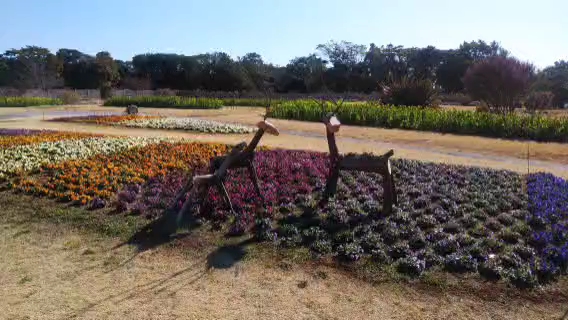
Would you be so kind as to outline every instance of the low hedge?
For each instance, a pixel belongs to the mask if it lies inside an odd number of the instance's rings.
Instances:
[[[30,106],[53,105],[62,105],[64,102],[60,99],[49,98],[33,97],[0,97],[0,107],[26,107]]]
[[[220,100],[222,100],[224,106],[236,106],[257,107],[262,107],[266,105],[266,99],[256,98],[224,98]],[[271,105],[276,105],[284,101],[285,100],[283,100],[276,99],[271,101]]]
[[[443,109],[439,108],[401,107],[390,106],[373,103],[350,103],[345,105],[339,110],[338,116],[342,123],[350,125],[416,130],[513,139],[526,139],[547,142],[568,142],[568,118],[554,118],[536,115],[511,114],[506,116],[489,113]],[[306,121],[320,121],[322,114],[322,109],[316,102],[307,100],[284,102],[271,109],[270,116],[276,118]],[[332,110],[332,106],[328,104],[327,111]]]
[[[208,98],[180,97],[176,96],[141,96],[137,97],[113,97],[105,101],[104,106],[114,106],[125,107],[132,104],[136,105],[139,107],[166,108],[197,109],[218,109],[223,107],[223,103],[222,99]]]

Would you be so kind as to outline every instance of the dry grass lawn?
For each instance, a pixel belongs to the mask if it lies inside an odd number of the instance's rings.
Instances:
[[[186,246],[181,250],[164,247],[137,254],[132,247],[113,248],[119,241],[46,224],[17,225],[0,222],[0,301],[1,319],[445,319],[560,319],[567,306],[557,303],[539,303],[512,298],[508,301],[488,301],[475,297],[436,293],[430,294],[392,283],[373,286],[327,267],[303,267],[298,265],[282,268],[272,261],[259,259],[245,259],[229,269],[206,270],[204,249]]]

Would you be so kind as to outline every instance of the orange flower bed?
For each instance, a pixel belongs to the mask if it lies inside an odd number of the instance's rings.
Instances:
[[[104,135],[87,133],[71,132],[43,131],[35,133],[29,135],[9,136],[0,136],[0,148],[7,148],[16,146],[23,145],[37,144],[45,142],[54,142],[62,140],[77,140],[92,137],[101,137]]]
[[[72,201],[78,204],[85,205],[95,198],[108,199],[112,198],[116,192],[128,184],[140,184],[155,176],[163,176],[169,173],[180,170],[187,171],[207,166],[212,157],[227,153],[227,145],[200,143],[165,143],[149,145],[142,148],[134,148],[121,153],[110,155],[97,155],[89,159],[68,161],[44,166],[39,177],[30,177],[14,182],[14,188],[29,194],[52,197],[64,201]]]
[[[151,119],[161,118],[161,116],[155,116],[133,115],[94,115],[92,116],[66,117],[53,119],[52,121],[63,122],[79,122],[83,123],[104,124],[109,124],[118,123],[124,121],[136,120]]]

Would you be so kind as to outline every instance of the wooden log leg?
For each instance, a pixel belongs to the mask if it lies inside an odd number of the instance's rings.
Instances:
[[[192,202],[192,197],[193,197],[195,192],[195,188],[192,188],[188,197],[184,203],[182,207],[179,212],[179,215],[183,215],[187,214],[193,201]],[[198,199],[199,201],[199,198]]]
[[[248,169],[250,177],[253,182],[255,189],[258,195],[262,202],[263,206],[265,205],[265,200],[261,192],[259,184],[259,180],[256,171],[256,169],[252,161],[249,161]]]
[[[336,194],[337,189],[337,186],[340,172],[340,168],[339,164],[336,164],[332,169],[326,183],[326,186],[323,197],[326,199]]]
[[[207,186],[207,187],[200,190],[199,189],[198,195],[198,199],[200,199],[200,203],[199,214],[200,217],[203,217],[209,207],[210,204],[208,200],[209,188],[211,186]]]
[[[383,202],[383,214],[390,214],[392,211],[393,201],[393,197],[391,184],[392,180],[391,180],[390,176],[385,175],[384,177],[383,175],[383,193],[384,197]]]
[[[398,196],[396,192],[395,182],[394,179],[394,175],[390,174],[392,193],[393,195],[393,203],[396,205],[398,205]]]
[[[169,209],[171,211],[175,210],[179,202],[186,194],[189,191],[193,188],[193,182],[191,178],[189,180],[183,188],[178,193],[175,198]]]
[[[225,201],[228,205],[232,214],[235,214],[228,192],[225,187],[223,181],[218,181],[217,184],[217,186],[221,195],[224,199]]]

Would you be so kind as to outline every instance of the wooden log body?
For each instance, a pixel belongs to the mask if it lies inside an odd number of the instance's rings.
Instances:
[[[383,175],[383,212],[389,214],[392,210],[392,206],[398,202],[390,161],[390,157],[394,156],[394,151],[390,150],[378,158],[373,159],[358,155],[341,155],[338,150],[335,135],[339,130],[341,124],[334,114],[327,114],[322,119],[326,127],[326,133],[330,157],[330,169],[323,197],[324,201],[336,193],[340,172],[341,170],[371,172],[377,173]]]

